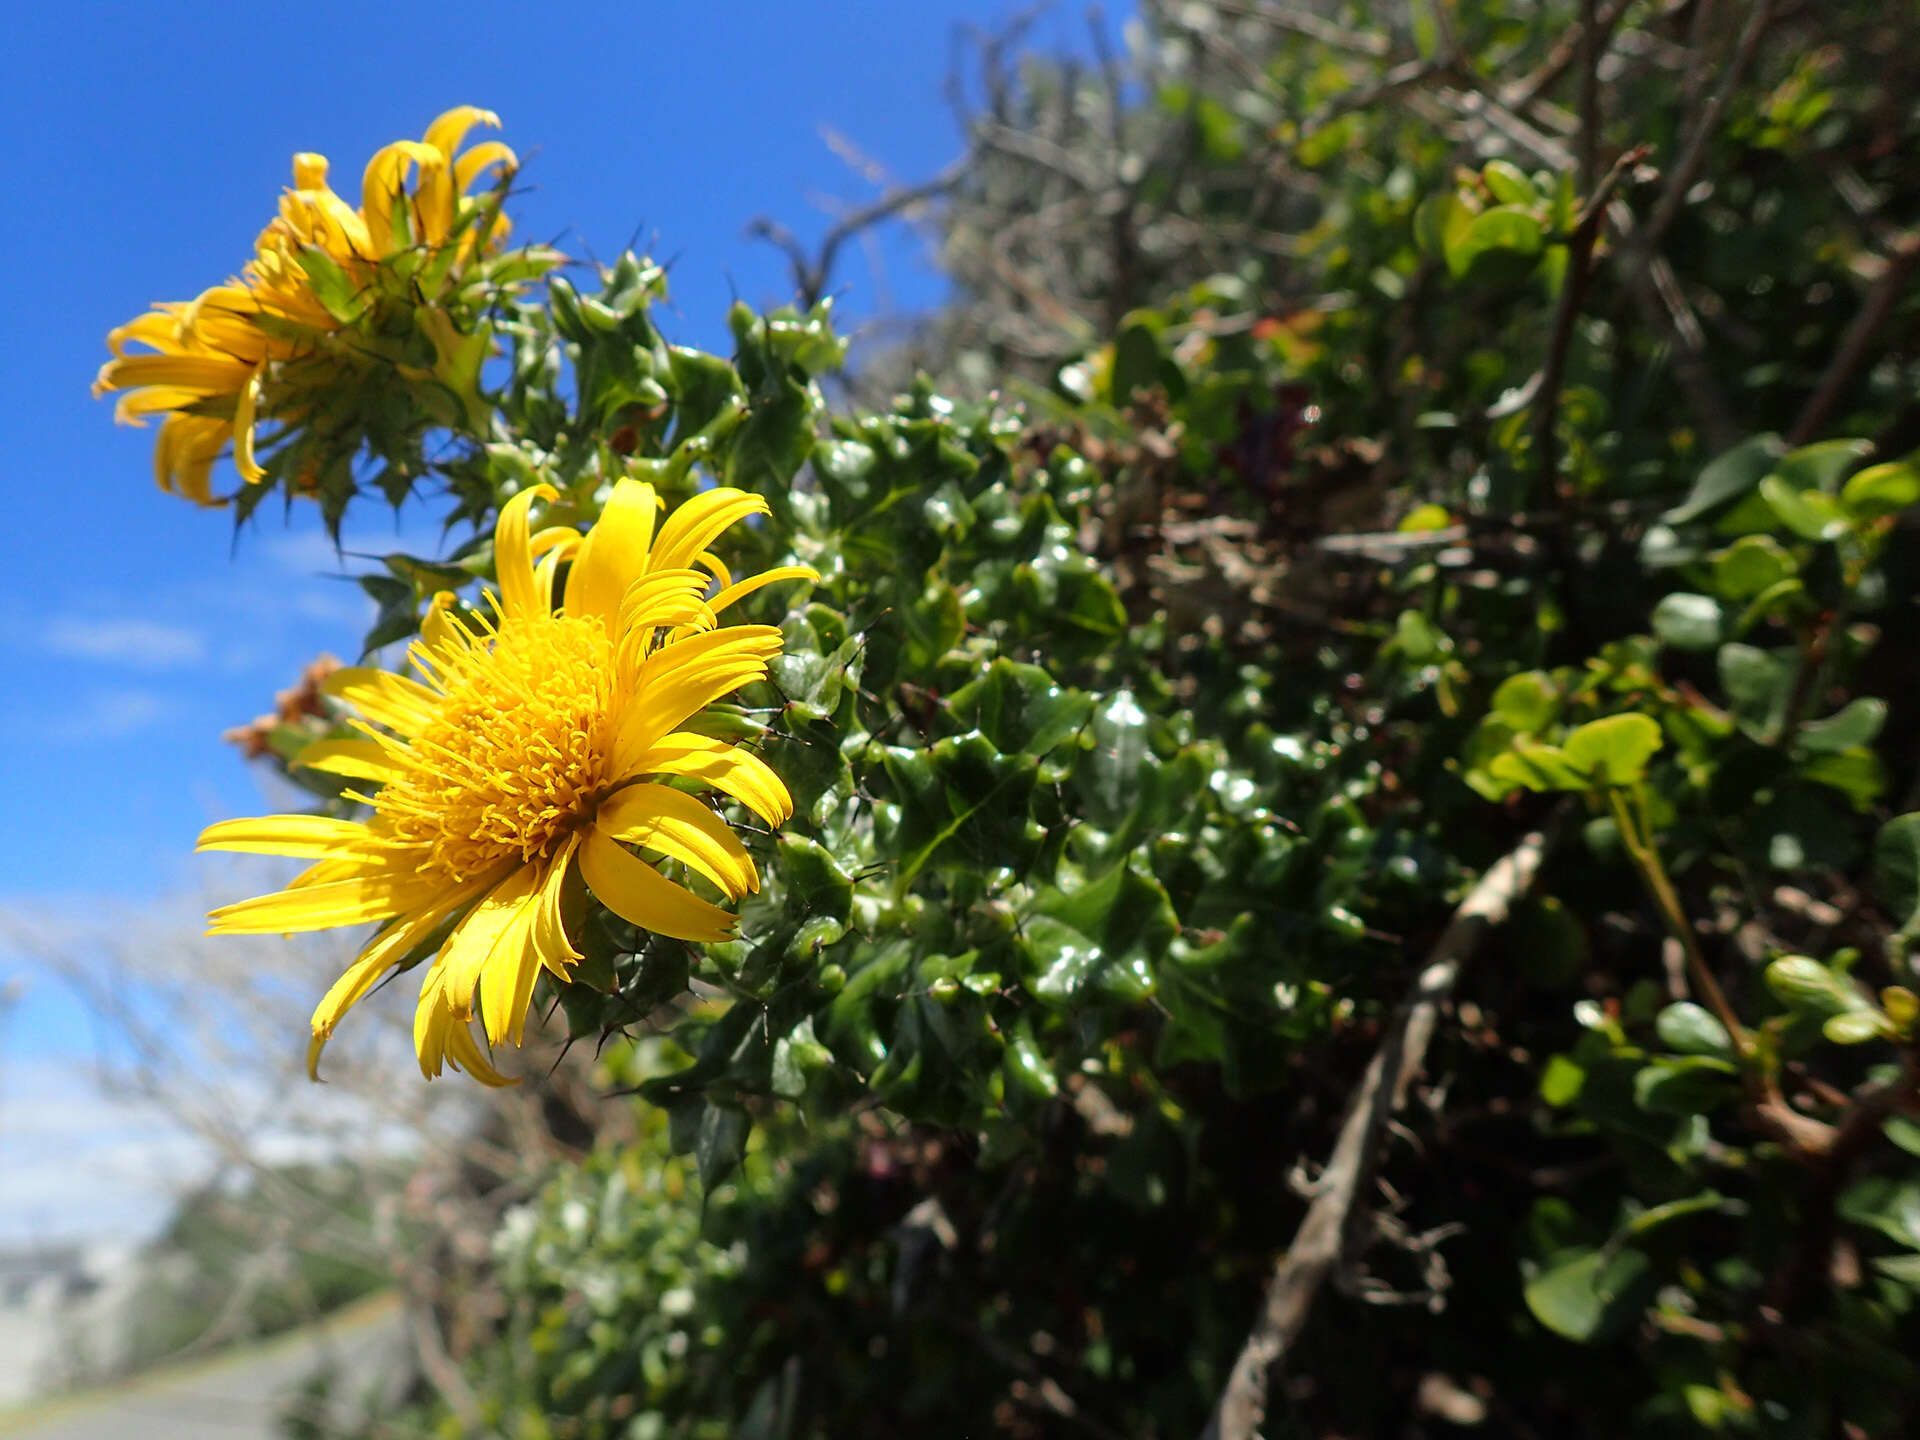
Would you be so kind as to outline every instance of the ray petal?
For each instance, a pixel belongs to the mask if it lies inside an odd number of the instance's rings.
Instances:
[[[310,1078],[318,1079],[317,1067],[323,1049],[343,1014],[372,990],[385,974],[431,935],[455,911],[481,893],[494,877],[478,877],[447,893],[438,903],[405,917],[375,936],[320,1001],[312,1015],[308,1065]]]
[[[566,612],[574,616],[599,615],[611,628],[618,619],[620,604],[629,586],[651,568],[685,568],[684,562],[672,567],[650,567],[651,546],[660,502],[652,485],[624,477],[615,483],[599,518],[587,536],[569,574],[564,601]]]
[[[609,909],[635,925],[669,937],[696,942],[719,942],[733,937],[734,917],[663,877],[653,866],[629,853],[619,843],[592,826],[586,832],[579,851],[582,875],[591,891]]]
[[[735,603],[769,584],[787,580],[799,580],[814,584],[819,583],[820,576],[811,566],[795,565],[772,568],[749,578],[727,586],[717,593],[709,603],[716,615]]]
[[[539,499],[553,501],[559,493],[547,484],[535,484],[514,495],[500,509],[495,532],[495,565],[505,614],[510,619],[547,614],[547,607],[540,605],[534,572],[529,514],[532,504]]]
[[[487,893],[455,929],[440,956],[446,971],[440,983],[446,1002],[464,1011],[470,1010],[475,989],[500,950],[500,941],[523,930],[522,915],[535,902],[538,873],[533,865],[518,865]]]
[[[612,758],[614,774],[632,774],[634,760],[699,710],[752,681],[764,677],[768,662],[781,651],[781,632],[769,626],[737,625],[680,639],[654,651],[641,665],[631,687],[635,698],[621,718]]]
[[[695,797],[659,784],[639,784],[616,791],[601,805],[595,819],[596,827],[619,841],[648,849],[685,863],[734,899],[759,891],[759,879],[754,863],[730,827]]]
[[[679,505],[663,525],[654,547],[653,563],[661,569],[692,565],[716,537],[733,524],[751,515],[771,513],[765,498],[731,487],[717,487],[698,494]]]
[[[255,418],[267,364],[263,359],[254,369],[246,382],[240,389],[234,417],[234,466],[246,482],[253,484],[265,479],[267,472],[256,462],[254,447]]]
[[[631,770],[634,775],[659,774],[692,778],[738,800],[771,826],[780,826],[792,815],[792,797],[778,775],[758,757],[725,741],[689,732],[675,732],[664,737],[636,759]],[[619,774],[615,780],[629,778]]]
[[[395,761],[384,746],[377,741],[336,739],[311,742],[299,752],[292,763],[296,767],[349,778],[369,780],[378,783],[389,783],[405,775],[407,769]]]
[[[321,683],[323,693],[348,703],[367,719],[403,734],[416,735],[428,727],[435,718],[439,701],[433,691],[415,681],[372,667],[350,666],[334,672]]]
[[[340,851],[364,850],[372,838],[365,823],[318,815],[288,814],[235,819],[217,823],[204,829],[197,840],[195,853],[209,851],[282,855],[297,858],[327,859],[336,857]]]
[[[424,137],[424,144],[438,151],[450,163],[468,132],[477,124],[499,129],[501,123],[496,112],[469,105],[451,107],[440,115],[429,125]]]
[[[317,930],[386,919],[433,902],[443,894],[445,882],[437,878],[387,874],[302,886],[224,906],[209,912],[209,934],[270,934]]]

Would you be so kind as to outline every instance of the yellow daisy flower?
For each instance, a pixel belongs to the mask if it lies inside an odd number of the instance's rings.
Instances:
[[[220,822],[202,833],[199,849],[286,855],[316,861],[284,890],[212,911],[210,934],[281,933],[386,921],[313,1013],[310,1070],[340,1017],[396,966],[435,945],[416,1011],[415,1048],[429,1078],[450,1062],[488,1084],[504,1084],[469,1029],[477,1006],[489,1044],[520,1041],[534,983],[542,967],[564,979],[578,956],[562,913],[562,895],[574,873],[604,907],[641,928],[682,940],[713,943],[733,936],[734,916],[667,877],[629,846],[684,865],[734,901],[759,889],[758,870],[734,833],[685,783],[733,797],[772,827],[787,820],[793,804],[781,779],[753,753],[683,727],[705,707],[764,675],[782,640],[773,626],[719,624],[718,612],[773,580],[818,578],[806,567],[781,567],[735,582],[707,548],[731,524],[768,508],[761,498],[728,487],[705,491],[655,526],[660,506],[651,485],[622,479],[585,539],[565,527],[530,533],[531,502],[556,496],[546,485],[520,492],[501,509],[494,542],[500,592],[478,634],[437,603],[410,654],[414,677],[358,666],[335,671],[322,687],[357,710],[363,739],[315,742],[296,763],[375,784],[366,822],[297,814]],[[559,610],[552,600],[561,559],[572,560]]]
[[[351,207],[327,185],[327,158],[306,152],[293,157],[294,186],[282,196],[277,217],[262,231],[243,277],[209,289],[192,302],[164,302],[107,336],[113,357],[98,371],[93,394],[125,390],[114,414],[123,423],[142,424],[146,415],[165,413],[154,456],[160,487],[207,505],[220,504],[210,492],[211,465],[230,442],[236,469],[249,484],[266,477],[254,454],[255,419],[262,410],[289,422],[303,418],[302,392],[331,378],[326,368],[295,383],[281,369],[319,353],[327,340],[392,301],[412,308],[435,352],[431,369],[397,367],[408,379],[464,380],[474,364],[463,352],[469,337],[434,303],[459,284],[477,258],[497,252],[509,230],[495,194],[479,198],[466,193],[489,170],[510,175],[518,164],[513,152],[497,140],[459,149],[474,125],[499,126],[494,113],[465,105],[440,115],[421,142],[401,141],[383,148],[365,168],[360,209]],[[331,367],[395,359],[365,345],[322,357]],[[134,342],[154,353],[127,354]]]

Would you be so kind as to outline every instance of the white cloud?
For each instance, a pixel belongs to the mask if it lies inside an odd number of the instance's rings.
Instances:
[[[90,619],[68,616],[51,618],[41,632],[45,648],[64,656],[151,669],[167,669],[196,663],[206,656],[206,639],[194,629],[138,618]]]
[[[290,574],[309,575],[338,575],[347,569],[345,555],[325,533],[319,530],[290,530],[263,536],[259,547],[261,553],[279,569]]]
[[[177,709],[179,703],[171,697],[147,689],[116,689],[96,692],[66,713],[51,716],[35,726],[49,739],[60,742],[78,742],[121,738],[147,728],[165,719]]]

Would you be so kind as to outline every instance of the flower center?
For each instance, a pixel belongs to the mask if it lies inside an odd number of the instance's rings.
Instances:
[[[523,864],[545,854],[572,829],[590,817],[605,783],[612,736],[613,649],[600,619],[550,616],[507,620],[490,643],[480,642],[462,653],[435,652],[444,697],[436,720],[412,740],[413,774],[380,790],[376,803],[385,831],[402,846],[424,848],[424,864],[458,880],[484,873],[512,857]]]

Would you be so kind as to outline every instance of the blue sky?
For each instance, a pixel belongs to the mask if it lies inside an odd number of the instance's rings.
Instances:
[[[555,240],[572,255],[612,258],[637,232],[672,268],[671,338],[724,350],[724,311],[735,293],[758,305],[787,299],[785,262],[742,230],[763,212],[810,237],[830,223],[826,206],[863,203],[877,191],[822,140],[828,126],[903,180],[926,177],[958,152],[959,134],[941,91],[957,26],[1002,21],[1013,7],[998,0],[825,0],[821,3],[510,5],[483,0],[454,7],[333,0],[322,5],[18,6],[9,23],[0,115],[12,201],[0,210],[0,254],[7,261],[0,338],[7,402],[0,419],[10,543],[0,570],[0,797],[0,919],[21,907],[96,920],[162,903],[207,882],[190,849],[205,822],[278,802],[218,734],[258,713],[322,649],[352,658],[367,612],[306,508],[284,521],[274,505],[236,542],[229,519],[161,493],[151,479],[152,430],[118,427],[88,392],[107,330],[161,299],[185,299],[240,269],[302,149],[329,155],[337,185],[351,200],[366,157],[458,102],[496,109],[523,161],[516,233]],[[881,268],[849,249],[838,281],[847,318],[934,304],[942,289],[912,235],[897,230],[881,245]],[[30,976],[0,1035],[13,1060],[69,1054],[86,1045],[86,1024],[57,988]],[[347,548],[394,549],[395,520],[374,500],[349,518]],[[1068,2],[1035,26],[1034,44],[1084,49],[1084,13]],[[432,509],[413,508],[400,523],[415,548],[431,549],[438,526]],[[0,929],[0,990],[20,974]]]

